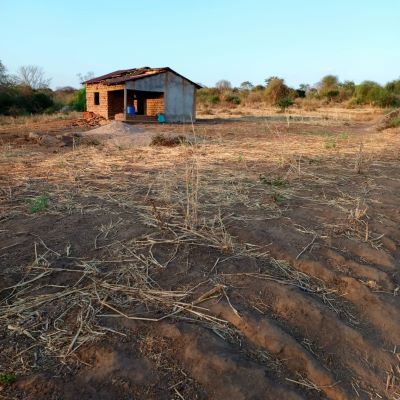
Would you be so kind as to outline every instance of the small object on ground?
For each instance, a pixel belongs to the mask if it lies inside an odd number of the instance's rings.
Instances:
[[[29,132],[29,133],[26,138],[27,140],[32,141],[38,143],[40,139],[40,135],[37,133],[33,132]]]
[[[130,115],[134,115],[136,114],[135,107],[133,106],[127,106],[127,114]]]
[[[57,137],[45,134],[40,137],[39,142],[40,145],[49,146],[56,146],[60,145],[60,141]]]
[[[161,113],[160,113],[158,114],[157,115],[157,121],[160,123],[165,123],[166,121],[166,119],[165,114]]]
[[[400,126],[400,108],[398,108],[388,113],[378,122],[377,126],[377,130],[379,131],[398,126]]]
[[[175,136],[167,136],[163,134],[158,134],[154,136],[153,136],[151,141],[151,145],[156,146],[163,146],[170,147],[177,146],[188,142],[186,137],[181,135]]]

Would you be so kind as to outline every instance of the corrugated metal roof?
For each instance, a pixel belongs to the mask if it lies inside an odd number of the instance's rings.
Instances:
[[[102,83],[107,85],[111,85],[118,84],[138,79],[142,79],[152,75],[156,75],[170,71],[188,81],[194,85],[198,88],[202,87],[201,86],[179,74],[168,67],[157,68],[144,67],[140,68],[136,68],[123,70],[118,70],[86,81],[81,83],[87,84]]]

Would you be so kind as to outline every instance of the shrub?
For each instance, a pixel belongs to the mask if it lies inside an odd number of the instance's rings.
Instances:
[[[331,100],[339,96],[339,90],[335,89],[330,89],[332,90],[328,90],[325,94],[326,97],[330,100]]]
[[[86,109],[86,90],[87,89],[83,88],[79,90],[78,90],[75,95],[73,100],[70,105],[72,106],[73,110],[78,111],[85,111]]]
[[[261,103],[264,101],[264,97],[263,92],[259,91],[253,91],[248,94],[245,99],[245,103],[250,104]]]
[[[209,103],[213,105],[217,104],[220,102],[220,98],[219,95],[211,95],[207,97],[208,104]]]
[[[45,110],[44,113],[49,115],[52,114],[59,112],[63,107],[63,104],[59,103],[54,103],[54,104]]]
[[[228,94],[224,96],[224,100],[229,103],[238,105],[242,102],[241,101],[240,97],[232,94]]]
[[[289,89],[287,85],[285,84],[283,79],[279,79],[275,78],[271,80],[270,80],[267,87],[265,91],[265,97],[267,101],[271,104],[276,104],[279,100],[283,98],[288,97],[289,93]]]
[[[400,125],[400,116],[392,118],[388,121],[387,126],[388,128],[392,128],[399,127]]]
[[[153,136],[151,141],[151,145],[156,146],[162,146],[171,147],[180,145],[187,142],[187,138],[181,135],[177,136],[166,136],[163,134],[158,134],[154,136]]]
[[[280,99],[279,99],[276,104],[276,105],[280,107],[283,112],[286,108],[287,108],[291,107],[294,103],[294,102],[291,98],[287,97],[285,97]]]

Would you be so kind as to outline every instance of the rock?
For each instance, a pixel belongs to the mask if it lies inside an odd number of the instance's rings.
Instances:
[[[49,146],[56,146],[60,145],[60,140],[58,139],[54,136],[46,135],[42,135],[40,138],[40,142],[39,140],[40,145]]]
[[[62,146],[73,146],[74,142],[74,137],[72,136],[66,135],[62,135],[61,138]]]
[[[29,134],[27,136],[27,140],[34,141],[32,142],[38,143],[40,141],[41,135],[40,135],[37,133],[33,132],[29,132]]]
[[[67,105],[65,106],[63,106],[60,110],[60,112],[66,114],[72,111],[73,111],[72,107]]]

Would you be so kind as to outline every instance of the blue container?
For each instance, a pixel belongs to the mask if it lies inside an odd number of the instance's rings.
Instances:
[[[134,115],[136,114],[134,106],[127,106],[127,114],[130,115]]]
[[[165,114],[160,113],[160,114],[157,115],[157,119],[159,123],[165,123],[166,121],[166,119]]]

